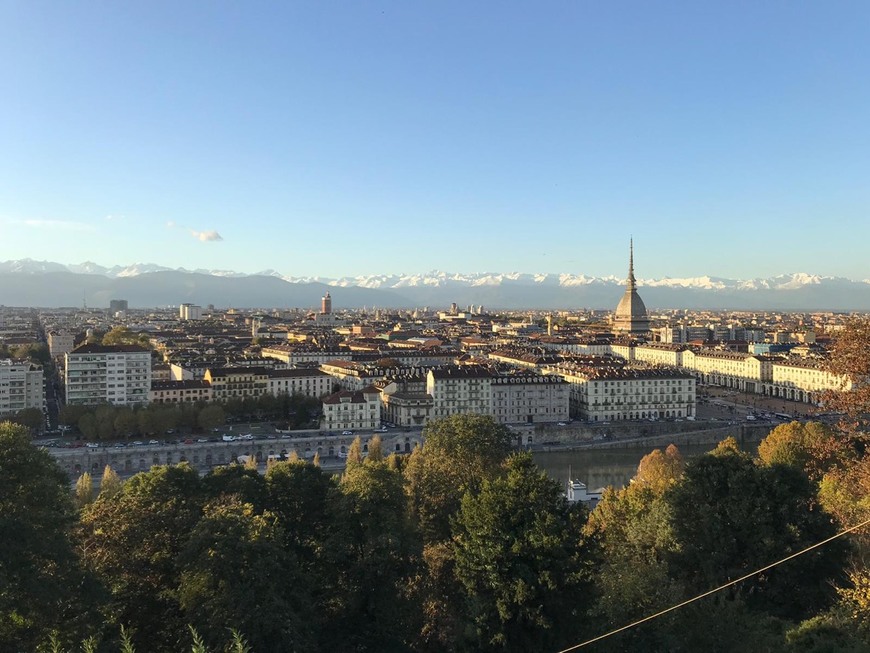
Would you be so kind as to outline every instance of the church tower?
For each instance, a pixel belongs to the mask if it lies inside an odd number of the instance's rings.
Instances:
[[[619,334],[638,335],[646,334],[649,330],[649,320],[644,303],[638,294],[633,264],[633,237],[630,242],[630,253],[629,270],[625,292],[616,309],[613,321],[614,331]]]

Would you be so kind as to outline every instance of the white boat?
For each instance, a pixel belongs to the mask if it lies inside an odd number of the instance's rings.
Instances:
[[[602,496],[603,487],[593,491],[589,491],[586,484],[578,480],[569,478],[565,495],[569,502],[584,502],[590,509],[595,507]]]

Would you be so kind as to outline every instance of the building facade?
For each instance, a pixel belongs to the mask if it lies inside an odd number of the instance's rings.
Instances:
[[[0,417],[12,415],[22,410],[32,408],[43,410],[45,401],[43,368],[28,361],[8,359],[0,359]]]
[[[427,377],[427,393],[433,398],[432,418],[440,418],[460,414],[472,414],[491,415],[492,403],[491,391],[492,375],[485,367],[469,365],[467,366],[450,366],[429,370]]]
[[[493,378],[491,384],[491,406],[492,414],[496,421],[503,424],[530,423],[555,423],[569,420],[569,386],[565,379],[557,375],[533,374],[521,373],[510,375],[500,375]]]
[[[380,391],[372,385],[360,391],[341,391],[325,397],[322,403],[323,415],[321,423],[321,430],[332,431],[350,431],[358,429],[375,429],[380,428]]]
[[[65,375],[66,403],[70,405],[90,405],[102,403],[110,403],[116,405],[135,405],[148,403],[151,384],[151,352],[147,349],[134,345],[105,345],[85,344],[66,354]]]

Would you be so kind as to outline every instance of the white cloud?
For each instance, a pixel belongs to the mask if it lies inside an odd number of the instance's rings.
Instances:
[[[202,242],[214,242],[223,240],[222,236],[215,230],[203,231],[197,231],[190,228],[190,232],[192,236]]]
[[[201,231],[190,228],[170,220],[166,222],[166,227],[170,229],[183,229],[188,231],[192,237],[202,242],[214,242],[223,241],[223,237],[215,230],[209,230]]]

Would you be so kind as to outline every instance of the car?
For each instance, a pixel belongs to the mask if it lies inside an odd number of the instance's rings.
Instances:
[[[144,442],[140,441],[135,441],[131,444],[134,446],[144,446]]]
[[[345,435],[345,436],[349,435],[353,435],[353,431],[347,430],[343,431],[342,431],[341,435]]]
[[[115,443],[114,446],[116,448],[124,448],[127,446],[123,443],[117,442],[119,443]]]
[[[205,443],[209,441],[205,438],[198,438],[196,441],[199,443]]]
[[[235,436],[226,434],[225,433],[222,437],[222,441],[227,442],[232,442],[236,440]]]
[[[149,445],[159,445],[159,441],[157,440],[151,439],[153,440],[149,440]]]
[[[183,441],[184,444],[193,444],[193,440],[189,438]]]
[[[568,425],[564,422],[558,422],[558,426],[565,426]]]
[[[99,448],[99,444],[90,442],[86,444],[86,447],[91,449],[98,448]]]

